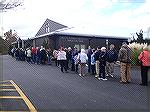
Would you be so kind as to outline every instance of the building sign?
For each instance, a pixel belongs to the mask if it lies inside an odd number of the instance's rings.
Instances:
[[[81,43],[85,42],[80,38],[76,38],[70,37],[65,37],[68,42],[70,42]]]

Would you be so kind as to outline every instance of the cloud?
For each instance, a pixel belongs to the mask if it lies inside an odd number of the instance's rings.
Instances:
[[[3,14],[3,20],[4,30],[7,31],[10,29],[15,29],[18,33],[18,34],[24,38],[27,36],[29,36],[33,37],[37,32],[40,28],[46,19],[47,18],[48,18],[62,24],[72,27],[80,28],[84,28],[84,32],[102,33],[106,34],[115,35],[125,35],[129,36],[130,34],[131,33],[136,31],[141,28],[144,28],[150,26],[149,22],[150,18],[150,12],[149,8],[150,4],[149,0],[146,0],[145,3],[122,3],[118,0],[65,0],[25,0],[25,5],[21,9],[9,11],[8,12]],[[131,6],[134,5],[134,8]]]

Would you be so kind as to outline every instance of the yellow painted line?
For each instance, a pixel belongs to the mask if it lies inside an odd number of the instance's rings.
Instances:
[[[15,85],[15,81],[14,83],[11,79],[10,81],[14,86],[24,101],[28,107],[30,111],[31,112],[37,112],[35,108],[30,101],[21,90],[17,85],[16,83]]]
[[[0,89],[0,91],[16,91],[16,89]]]
[[[11,84],[0,84],[0,86],[14,86]]]
[[[0,96],[0,99],[22,99],[22,97],[18,96]]]
[[[28,112],[30,111],[25,111],[19,110],[21,111],[0,111],[1,112]]]
[[[6,80],[4,81],[0,81],[1,82],[10,82],[10,80]]]

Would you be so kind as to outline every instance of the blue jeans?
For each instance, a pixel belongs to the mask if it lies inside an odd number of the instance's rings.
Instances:
[[[52,64],[51,57],[50,55],[48,58],[48,65],[51,65]]]

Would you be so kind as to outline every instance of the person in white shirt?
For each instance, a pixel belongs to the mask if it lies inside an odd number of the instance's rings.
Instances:
[[[27,48],[26,54],[27,58],[27,62],[31,63],[29,62],[31,62],[32,53],[30,49],[31,48]]]
[[[59,60],[61,68],[61,72],[65,72],[62,70],[64,69],[66,73],[68,73],[67,68],[67,63],[66,52],[65,52],[63,47],[61,47],[59,52],[58,55],[57,60]]]
[[[79,74],[80,76],[84,76],[85,74],[84,73],[86,72],[84,72],[86,64],[88,59],[87,54],[86,54],[84,49],[81,49],[81,53],[79,54],[77,58],[79,62],[79,65],[80,69]]]

